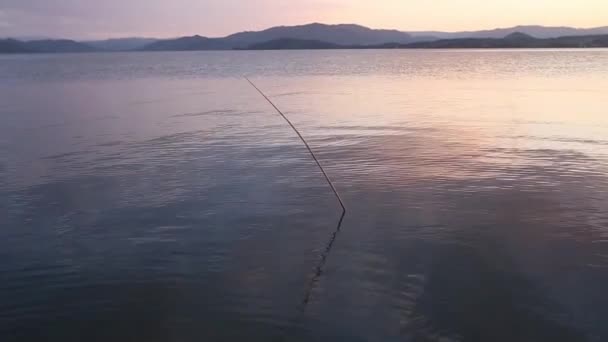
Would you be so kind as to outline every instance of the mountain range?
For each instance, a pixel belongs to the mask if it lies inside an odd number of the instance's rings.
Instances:
[[[0,53],[71,53],[94,52],[99,50],[89,45],[71,40],[57,40],[47,39],[43,40],[21,41],[9,38],[0,40]]]
[[[554,38],[538,38],[519,32],[514,32],[502,38],[467,38],[445,39],[427,42],[422,42],[414,43],[398,46],[398,48],[405,48],[414,49],[418,48],[433,49],[466,48],[601,48],[608,47],[608,35],[565,36]]]
[[[487,48],[591,48],[608,47],[608,35],[573,36],[569,36],[554,38],[536,38],[520,32],[516,32],[501,38],[467,38],[445,39],[423,42],[417,42],[404,44],[394,43],[386,43],[378,45],[340,45],[314,40],[302,40],[286,38],[255,44],[248,47],[247,50],[293,50],[306,49],[310,50],[315,49],[446,49],[459,48],[461,49],[472,48],[482,49]]]
[[[0,39],[0,53],[54,53],[79,52],[151,51],[178,51],[211,50],[298,48],[381,48],[417,46],[421,47],[435,47],[439,45],[454,47],[513,45],[515,43],[499,43],[490,39],[502,39],[516,33],[526,35],[533,39],[549,39],[561,37],[608,35],[608,26],[588,29],[581,29],[566,27],[523,26],[480,31],[458,32],[423,31],[405,32],[394,30],[371,29],[363,26],[352,24],[329,25],[317,23],[304,25],[275,27],[260,31],[241,32],[220,38],[203,37],[198,35],[171,39],[139,38],[128,38],[78,42],[71,40],[55,40],[49,39],[26,41],[11,39]],[[573,43],[571,38],[568,45],[585,46],[594,46],[598,43]],[[550,46],[557,41],[548,41],[541,43],[537,41],[537,45]],[[486,44],[474,39],[487,39]],[[523,43],[519,40],[516,47]],[[526,46],[532,45],[528,42]]]
[[[593,28],[552,27],[532,25],[526,26],[518,26],[507,28],[499,28],[491,30],[452,32],[427,31],[409,32],[415,36],[432,36],[441,39],[476,38],[502,38],[510,34],[518,32],[523,33],[538,38],[554,38],[566,36],[599,35],[608,34],[608,26]]]
[[[120,38],[116,39],[111,39],[96,41],[88,41],[82,42],[96,49],[104,51],[130,51],[142,49],[144,47],[159,40],[155,38]]]

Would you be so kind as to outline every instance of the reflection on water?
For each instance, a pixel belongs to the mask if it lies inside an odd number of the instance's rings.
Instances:
[[[288,340],[417,341],[602,341],[608,337],[604,319],[608,314],[608,138],[607,51],[413,52],[374,51],[136,54],[2,57],[0,93],[0,203],[5,213],[0,220],[0,335],[3,341],[73,340],[114,341],[274,340],[286,336]],[[248,72],[308,138],[350,209],[303,315],[298,311],[308,283],[339,218],[339,207],[315,165],[292,132],[248,84],[238,77]]]

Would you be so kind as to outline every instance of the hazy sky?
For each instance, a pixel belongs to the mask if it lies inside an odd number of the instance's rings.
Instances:
[[[0,0],[0,36],[23,36],[40,35],[71,38],[99,38],[125,36],[140,36],[171,37],[195,34],[210,36],[220,36],[243,30],[256,30],[278,25],[290,25],[314,22],[335,23],[356,23],[376,28],[391,28],[409,31],[416,30],[439,30],[448,31],[471,30],[511,26],[522,24],[558,25],[582,27],[608,26],[608,0]]]

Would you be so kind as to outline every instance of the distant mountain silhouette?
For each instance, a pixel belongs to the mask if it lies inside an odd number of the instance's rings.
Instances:
[[[68,53],[91,52],[97,51],[96,49],[88,45],[70,40],[37,40],[24,42],[11,39],[4,40],[0,40],[0,53]]]
[[[509,34],[504,37],[505,40],[514,41],[528,41],[536,39],[536,38],[528,34],[527,34],[520,32],[515,32],[510,34]]]
[[[310,49],[338,49],[343,47],[343,46],[327,42],[316,40],[307,40],[288,38],[283,38],[261,43],[254,44],[248,47],[247,46],[247,50],[287,50]]]
[[[304,25],[275,27],[260,31],[240,32],[221,38],[210,38],[197,35],[193,36],[162,40],[143,38],[112,39],[103,41],[77,42],[70,40],[50,40],[20,41],[12,39],[0,40],[0,53],[10,53],[118,51],[185,51],[208,50],[249,49],[342,48],[403,48],[410,44],[421,48],[454,47],[556,47],[603,46],[601,38],[589,38],[608,34],[608,26],[588,29],[581,29],[566,27],[522,26],[489,30],[461,32],[423,31],[411,32],[371,29],[363,26],[352,24],[329,25],[317,23]],[[560,36],[560,40],[538,41],[544,39],[555,39]]]
[[[429,42],[420,42],[408,44],[400,46],[402,48],[424,48],[428,49],[453,48],[587,48],[608,47],[608,35],[574,36],[569,36],[554,38],[539,39],[522,33],[517,32],[508,35],[503,38],[471,38],[449,39],[440,40]]]
[[[152,38],[119,38],[117,39],[111,39],[95,41],[90,41],[82,42],[88,45],[100,50],[111,51],[125,51],[140,50],[145,46],[153,43],[159,40],[158,39]]]
[[[407,43],[413,41],[412,37],[406,33],[394,30],[376,30],[357,25],[328,25],[315,23],[306,25],[274,27],[266,30],[255,32],[241,32],[222,38],[210,38],[198,36],[188,37],[158,41],[143,47],[142,50],[149,51],[178,50],[214,50],[247,48],[255,44],[264,43],[272,41],[287,39],[306,41],[321,41],[327,43],[341,45],[371,45],[391,42],[400,43]]]
[[[98,50],[86,44],[77,42],[72,40],[35,40],[33,41],[29,41],[24,43],[28,48],[36,52],[41,53],[69,53],[92,52],[96,51]]]
[[[34,52],[28,48],[23,42],[13,39],[1,39],[0,42],[0,53],[10,54],[17,53],[29,53]]]
[[[208,50],[224,50],[231,49],[234,47],[222,38],[209,38],[196,35],[196,36],[178,38],[176,39],[162,40],[146,45],[140,49],[143,51],[185,51]]]
[[[439,49],[494,48],[583,48],[608,47],[608,35],[578,36],[570,36],[554,38],[539,39],[523,33],[517,32],[510,34],[503,38],[471,38],[447,39],[428,42],[420,42],[405,44],[391,43],[376,45],[340,45],[319,41],[315,41],[288,39],[281,39],[253,45],[246,49],[257,50],[309,49]]]
[[[464,47],[481,46],[518,46],[513,40],[521,40],[526,36],[532,39],[539,38],[553,38],[563,36],[573,36],[603,34],[608,34],[608,27],[603,27],[591,29],[579,29],[564,27],[520,26],[491,30],[449,33],[436,31],[418,32],[407,33],[395,30],[377,30],[358,25],[351,24],[329,25],[316,23],[306,25],[273,27],[262,31],[241,32],[222,38],[209,38],[197,36],[159,41],[146,46],[142,49],[147,51],[180,50],[214,50],[237,49],[264,49],[329,48],[327,44],[334,44],[342,48],[348,47],[359,48],[369,47],[388,48],[414,43],[428,42],[449,39],[466,39],[459,42],[442,42],[438,44],[457,45]],[[490,41],[484,42],[470,39],[487,39],[507,39],[503,42]],[[519,46],[526,45],[519,42]]]
[[[510,34],[518,32],[538,38],[554,38],[566,36],[597,35],[601,35],[608,34],[608,26],[595,28],[583,29],[567,27],[550,27],[535,25],[529,25],[525,26],[518,26],[507,28],[501,28],[489,30],[453,32],[429,31],[408,32],[414,36],[432,36],[441,39],[472,38],[502,38]]]
[[[313,40],[342,45],[367,45],[380,44],[389,42],[402,43],[407,43],[412,41],[412,37],[407,33],[394,30],[377,30],[358,25],[351,24],[329,25],[317,23],[295,26],[280,26],[257,32],[245,32],[237,33],[223,38],[235,47],[243,47],[258,43],[287,38],[305,40]]]

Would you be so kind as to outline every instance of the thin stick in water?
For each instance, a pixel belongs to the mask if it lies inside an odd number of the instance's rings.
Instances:
[[[310,281],[301,304],[301,313],[304,313],[312,295],[312,292],[321,275],[325,264],[338,234],[341,229],[342,223],[346,214],[346,208],[342,199],[334,185],[310,146],[302,135],[294,125],[278,107],[248,78],[244,77],[283,118],[295,132],[303,143],[321,171],[327,182],[337,199],[341,207],[342,211],[339,221],[327,244],[315,269],[314,274]]]
[[[266,100],[283,118],[291,127],[293,129],[305,146],[321,171],[327,182],[338,200],[343,212],[346,212],[346,208],[342,200],[333,183],[326,172],[313,151],[303,136],[293,124],[279,108],[258,88],[249,78],[245,77],[246,80],[263,96]]]

